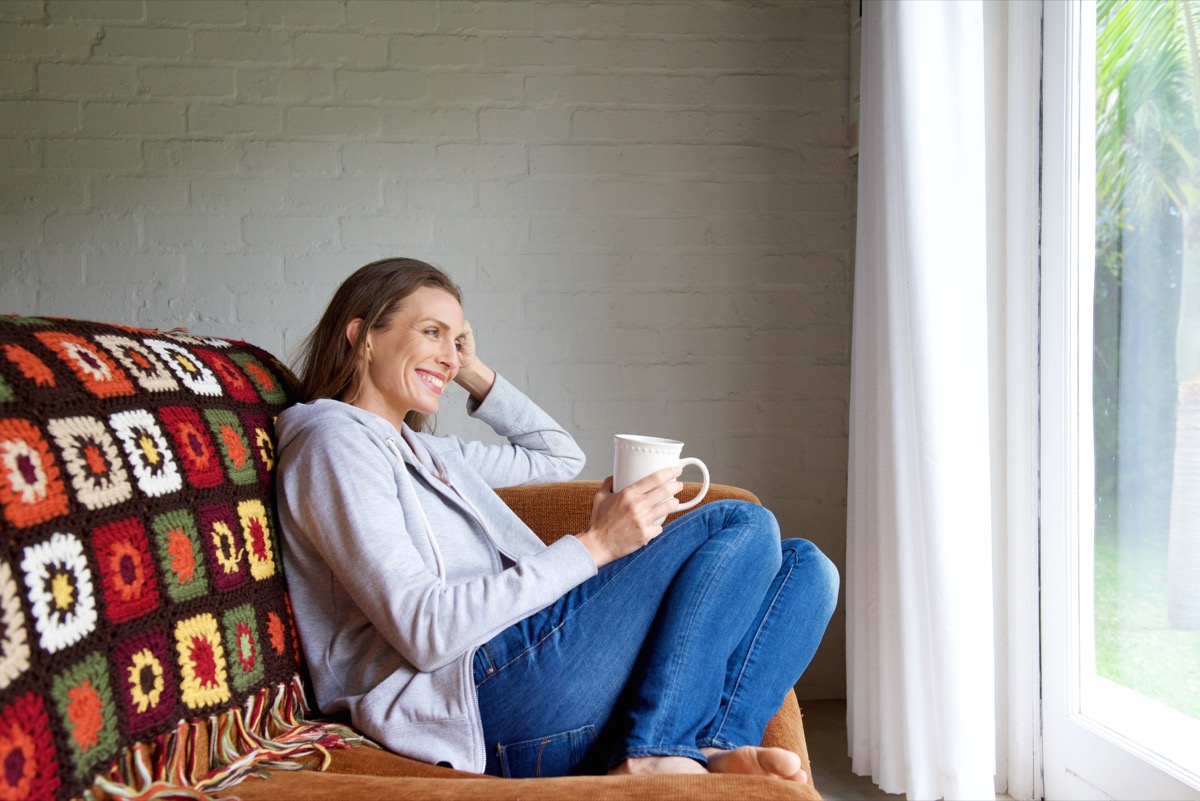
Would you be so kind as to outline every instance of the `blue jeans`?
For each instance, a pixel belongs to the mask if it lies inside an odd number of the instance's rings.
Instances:
[[[781,540],[774,515],[756,504],[718,500],[676,520],[646,546],[606,566],[550,606],[503,631],[476,651],[473,667],[487,750],[487,773],[512,777],[547,776],[602,772],[631,757],[672,755],[688,757],[707,764],[700,747],[732,748],[760,743],[767,724],[814,654],[835,606],[839,581],[835,566],[807,540]]]

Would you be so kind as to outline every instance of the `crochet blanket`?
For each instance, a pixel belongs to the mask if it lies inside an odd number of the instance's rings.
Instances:
[[[300,656],[282,570],[273,501],[274,418],[291,400],[292,376],[271,354],[245,343],[173,331],[154,331],[72,320],[0,316],[0,689],[0,799],[64,799],[88,794],[153,797],[185,786],[205,792],[225,787],[259,765],[341,744],[346,731],[305,721]]]

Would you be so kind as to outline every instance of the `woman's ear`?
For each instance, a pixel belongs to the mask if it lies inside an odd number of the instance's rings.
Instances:
[[[362,317],[356,317],[349,322],[346,328],[345,334],[351,349],[353,349],[364,321]]]

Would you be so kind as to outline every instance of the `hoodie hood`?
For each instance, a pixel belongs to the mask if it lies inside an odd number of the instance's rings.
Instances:
[[[400,439],[401,435],[390,422],[379,416],[344,402],[332,399],[319,399],[306,403],[293,405],[280,413],[275,422],[275,426],[278,448],[281,451],[293,443],[302,434],[319,426],[327,419],[350,417],[384,440],[390,437]]]

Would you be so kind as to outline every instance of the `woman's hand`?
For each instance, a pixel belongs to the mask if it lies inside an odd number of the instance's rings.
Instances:
[[[612,493],[612,476],[608,477],[594,497],[590,525],[584,533],[575,535],[590,552],[597,567],[618,559],[640,548],[662,532],[662,527],[656,521],[674,511],[680,504],[675,495],[683,490],[683,484],[677,480],[682,471],[677,465],[654,472],[617,493]]]
[[[477,354],[474,333],[469,321],[465,321],[464,330],[457,340],[459,368],[454,380],[467,391],[478,402],[482,402],[490,391],[496,376],[495,372],[480,361]]]

